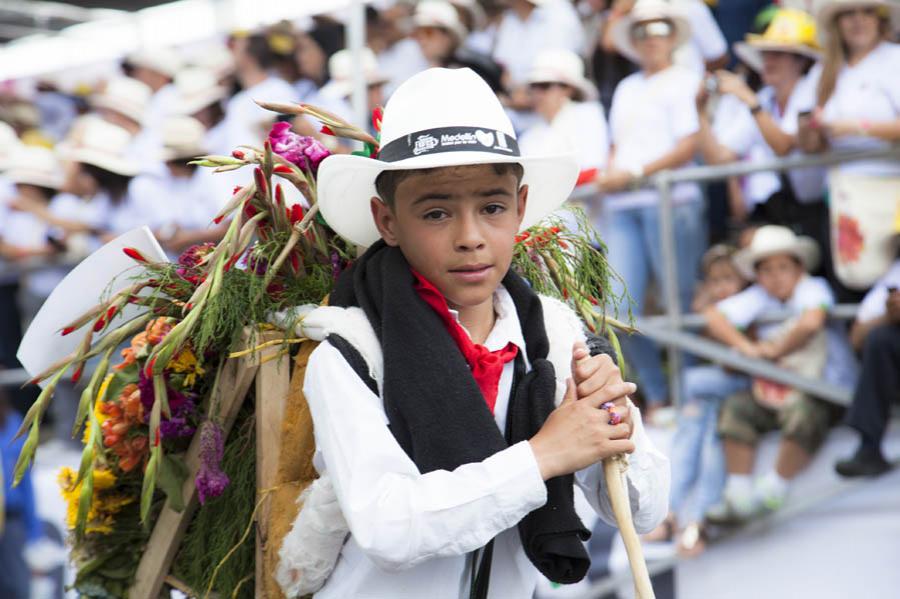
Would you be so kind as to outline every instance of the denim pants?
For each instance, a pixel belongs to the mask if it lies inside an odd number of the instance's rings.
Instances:
[[[0,596],[4,599],[28,599],[30,592],[30,583],[31,575],[30,570],[24,558],[24,551],[27,536],[25,522],[21,517],[8,513],[3,532],[0,536]]]
[[[746,376],[727,372],[715,365],[698,365],[686,369],[683,376],[684,394],[685,400],[679,414],[677,431],[674,438],[671,455],[672,483],[670,499],[670,510],[686,522],[700,521],[707,510],[720,501],[726,477],[726,465],[721,443],[716,430],[719,411],[724,400],[732,394],[749,389],[751,381]],[[686,499],[696,484],[696,497],[691,506],[685,508]]]
[[[599,225],[601,236],[608,249],[608,262],[621,277],[628,292],[635,302],[636,314],[643,314],[645,293],[652,276],[658,288],[663,294],[663,261],[659,223],[659,205],[645,207],[603,210]],[[682,311],[689,311],[696,282],[699,259],[705,248],[705,226],[703,222],[703,202],[698,200],[681,203],[674,207],[674,229],[678,275],[678,290]],[[637,334],[621,337],[622,346],[630,365],[636,374],[643,394],[648,403],[658,405],[668,398],[667,384],[662,368],[659,347],[648,339]],[[622,293],[622,284],[618,281],[612,281],[615,294]],[[620,308],[627,308],[623,303]]]

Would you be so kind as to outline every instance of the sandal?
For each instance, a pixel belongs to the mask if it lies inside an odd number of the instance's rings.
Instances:
[[[676,526],[674,516],[670,513],[656,528],[641,537],[644,542],[671,542],[674,538]]]

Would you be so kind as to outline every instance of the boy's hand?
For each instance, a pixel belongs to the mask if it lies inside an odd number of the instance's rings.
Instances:
[[[601,408],[608,409],[611,421],[617,424],[622,422],[628,426],[628,438],[630,438],[632,429],[631,413],[628,403],[628,396],[632,391],[617,395],[622,387],[623,381],[620,370],[609,355],[603,354],[591,356],[585,343],[577,342],[573,348],[572,375],[577,388],[577,398],[581,400],[593,398],[601,400]]]
[[[611,456],[634,451],[634,444],[629,438],[631,431],[630,422],[610,425],[611,414],[600,407],[607,402],[625,401],[626,396],[634,392],[637,387],[632,383],[622,382],[620,373],[609,368],[612,360],[595,360],[589,357],[587,348],[582,345],[573,354],[579,370],[576,374],[585,390],[584,396],[579,393],[575,380],[569,379],[566,395],[561,405],[553,411],[540,430],[530,441],[543,480],[574,472]]]

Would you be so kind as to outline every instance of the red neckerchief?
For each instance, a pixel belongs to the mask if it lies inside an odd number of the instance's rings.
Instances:
[[[492,352],[482,345],[474,343],[467,332],[450,312],[446,299],[432,283],[413,270],[412,272],[415,278],[414,288],[422,299],[438,314],[469,366],[473,376],[492,414],[495,407],[500,379],[505,364],[516,358],[518,347],[510,341],[505,348]]]

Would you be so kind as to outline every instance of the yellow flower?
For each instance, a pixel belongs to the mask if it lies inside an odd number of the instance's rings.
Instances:
[[[192,387],[196,382],[197,377],[205,374],[205,370],[199,363],[196,357],[190,348],[185,348],[169,363],[168,367],[177,374],[186,373],[184,381],[184,387]]]
[[[114,517],[124,506],[134,502],[136,498],[117,494],[104,495],[103,492],[115,487],[116,477],[111,471],[102,469],[93,469],[94,484],[92,500],[87,517],[87,521],[85,529],[86,533],[109,534],[113,529]],[[77,471],[64,466],[59,472],[58,481],[61,488],[61,493],[67,505],[66,514],[66,521],[69,529],[74,529],[77,523],[78,507],[83,482],[76,483]]]
[[[110,417],[101,410],[104,403],[103,399],[114,376],[114,374],[108,374],[104,379],[101,384],[94,403],[93,413],[98,422],[101,425]],[[90,423],[88,423],[84,432],[82,441],[83,445],[87,445],[89,440],[90,428]]]

